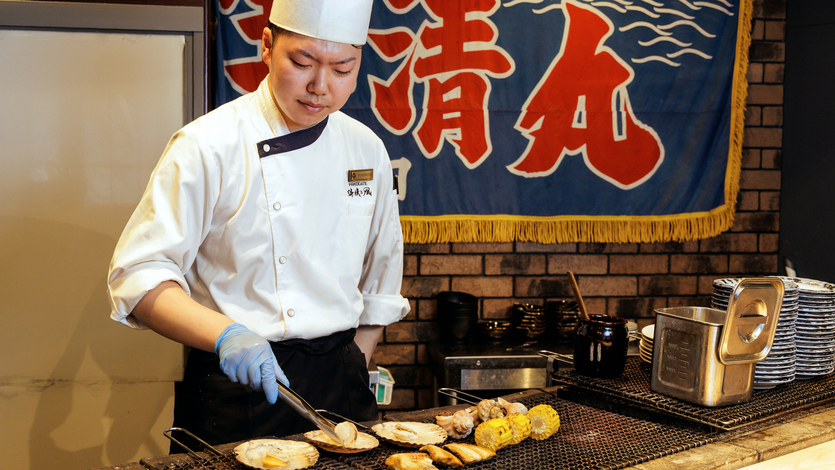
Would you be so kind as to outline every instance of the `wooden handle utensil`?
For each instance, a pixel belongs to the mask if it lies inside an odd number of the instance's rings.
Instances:
[[[588,320],[589,318],[587,310],[581,295],[579,289],[578,285],[572,271],[567,271],[568,276],[574,293],[574,295],[579,307],[581,318]]]

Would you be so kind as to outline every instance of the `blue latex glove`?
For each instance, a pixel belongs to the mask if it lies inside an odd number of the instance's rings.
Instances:
[[[276,360],[268,341],[248,329],[243,324],[233,323],[226,328],[215,342],[215,352],[219,355],[221,369],[229,378],[233,382],[239,382],[245,385],[250,385],[253,390],[258,391],[263,390],[269,403],[274,404],[277,400],[279,392],[276,378],[289,387],[289,382]]]

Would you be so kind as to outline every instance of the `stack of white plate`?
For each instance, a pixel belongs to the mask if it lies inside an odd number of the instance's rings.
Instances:
[[[835,369],[835,284],[804,278],[788,278],[799,285],[799,306],[796,326],[797,364],[797,379],[802,380],[832,373]]]
[[[796,331],[796,322],[798,318],[799,294],[798,284],[787,278],[780,278],[783,282],[785,290],[774,339],[771,351],[765,359],[755,364],[754,383],[754,389],[768,389],[795,380],[797,371],[796,360],[797,347],[795,343]],[[718,309],[727,310],[729,300],[733,290],[742,278],[727,278],[713,280],[712,307]]]
[[[645,327],[641,331],[641,338],[639,344],[639,351],[642,362],[643,361],[651,364],[653,355],[653,346],[655,325],[650,325]]]

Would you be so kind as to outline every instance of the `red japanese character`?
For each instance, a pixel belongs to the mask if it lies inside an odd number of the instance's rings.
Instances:
[[[489,134],[489,123],[487,117],[487,97],[489,90],[489,81],[482,74],[468,73],[459,73],[443,82],[436,79],[429,79],[422,119],[413,133],[424,155],[431,158],[439,154],[444,139],[450,142],[456,150],[457,155],[468,168],[475,168],[487,157],[492,149]],[[456,90],[467,90],[468,94],[456,93]]]
[[[631,108],[626,88],[634,77],[634,71],[610,49],[603,44],[613,30],[611,22],[592,7],[581,4],[573,0],[566,0],[563,6],[566,22],[561,50],[529,98],[515,127],[531,141],[520,158],[508,167],[511,172],[526,177],[546,176],[554,172],[565,155],[582,154],[586,164],[595,174],[623,189],[630,189],[641,184],[652,175],[663,160],[664,148],[656,132],[636,119]]]
[[[372,109],[380,122],[395,135],[404,135],[413,125],[417,113],[413,97],[413,87],[416,82],[426,84],[421,121],[412,133],[426,158],[433,158],[441,151],[444,139],[452,145],[467,168],[475,168],[490,154],[489,121],[487,105],[491,89],[489,78],[505,78],[515,70],[515,64],[507,52],[495,45],[499,30],[489,18],[500,6],[499,0],[385,0],[389,9],[397,13],[407,12],[420,3],[435,21],[425,21],[416,34],[402,28],[370,32],[369,39],[372,46],[383,59],[391,62],[402,58],[403,62],[395,73],[386,81],[370,76]]]

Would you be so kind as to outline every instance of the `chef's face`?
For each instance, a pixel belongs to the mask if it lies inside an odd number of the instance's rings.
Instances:
[[[274,38],[270,28],[265,28],[262,37],[262,58],[269,68],[269,81],[278,107],[291,131],[306,128],[316,124],[330,114],[338,110],[344,105],[355,88],[361,57],[361,48],[348,44],[327,41],[306,36],[287,31],[283,31]]]

